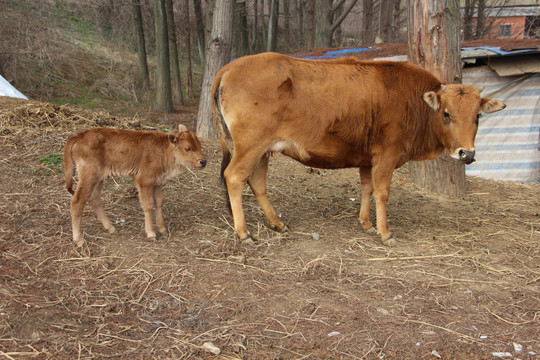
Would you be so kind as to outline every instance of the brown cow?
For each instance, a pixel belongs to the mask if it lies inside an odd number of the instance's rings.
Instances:
[[[480,113],[491,113],[502,109],[506,106],[498,100],[480,97],[480,89],[469,85],[445,85],[429,72],[412,64],[386,61],[359,61],[353,58],[333,60],[304,60],[274,53],[265,53],[237,59],[226,65],[217,73],[212,86],[214,120],[223,152],[222,174],[226,183],[236,233],[240,239],[250,241],[242,205],[242,191],[247,181],[266,217],[269,226],[279,232],[287,229],[274,210],[266,195],[266,178],[269,154],[280,152],[308,166],[330,169],[356,167],[360,169],[362,197],[359,219],[364,231],[374,231],[370,216],[369,200],[373,193],[376,203],[377,229],[384,245],[395,245],[387,224],[386,206],[393,171],[410,160],[418,161],[435,158],[446,148],[454,158],[470,163],[474,160],[474,142]],[[226,137],[224,123],[230,133],[233,143]]]
[[[104,179],[111,175],[133,178],[138,190],[139,198],[145,217],[145,230],[148,238],[156,238],[152,222],[152,210],[155,206],[156,225],[159,232],[163,233],[165,229],[162,209],[163,205],[162,185],[169,179],[177,175],[185,165],[201,169],[205,167],[206,161],[201,153],[201,144],[197,137],[183,125],[179,125],[179,132],[173,135],[157,131],[136,131],[107,128],[97,128],[84,131],[70,138],[64,148],[64,175],[68,191],[74,195],[71,200],[71,208],[73,239],[79,247],[84,243],[81,227],[82,214],[86,201],[89,201],[94,211],[106,230],[111,234],[116,231],[104,211],[101,203],[100,194]],[[79,181],[75,193],[73,189],[73,168],[74,162],[79,174]]]

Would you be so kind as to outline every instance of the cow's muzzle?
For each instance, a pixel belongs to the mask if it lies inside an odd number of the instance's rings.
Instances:
[[[198,167],[202,169],[203,168],[206,166],[206,161],[204,158],[203,160],[199,160],[198,163]]]
[[[459,152],[459,156],[460,160],[464,161],[467,165],[470,164],[475,161],[474,157],[475,155],[475,151],[469,151],[462,149],[460,149]]]

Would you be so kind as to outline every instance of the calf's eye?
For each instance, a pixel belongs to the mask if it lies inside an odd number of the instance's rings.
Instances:
[[[190,152],[191,150],[191,148],[189,147],[187,147],[183,149],[187,152]]]

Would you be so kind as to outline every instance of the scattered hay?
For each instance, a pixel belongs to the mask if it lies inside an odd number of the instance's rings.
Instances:
[[[133,185],[116,178],[104,184],[103,205],[119,231],[110,238],[89,208],[83,216],[86,243],[81,250],[72,244],[68,195],[61,174],[44,172],[39,158],[59,150],[70,135],[87,127],[104,126],[145,129],[144,120],[37,102],[0,99],[0,184],[0,355],[8,359],[75,359],[130,358],[219,359],[361,359],[407,359],[434,358],[433,351],[448,359],[486,359],[494,352],[509,352],[522,359],[535,358],[530,352],[540,352],[540,300],[538,285],[540,278],[540,185],[524,185],[470,178],[468,194],[462,199],[447,199],[419,191],[409,181],[406,167],[395,173],[388,209],[390,226],[401,245],[393,249],[380,245],[379,239],[362,232],[358,224],[359,182],[357,170],[308,171],[300,164],[281,156],[271,161],[268,192],[278,212],[291,229],[289,234],[277,234],[264,227],[264,219],[249,190],[244,197],[248,226],[259,239],[257,246],[246,246],[235,240],[218,178],[221,157],[215,140],[202,141],[209,162],[204,172],[185,172],[164,187],[167,233],[155,242],[144,237],[143,217]],[[218,356],[209,352],[208,342],[221,350]],[[513,343],[523,346],[519,353]]]

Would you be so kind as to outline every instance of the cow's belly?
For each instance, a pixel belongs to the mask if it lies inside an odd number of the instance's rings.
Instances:
[[[340,168],[346,168],[364,166],[369,166],[371,163],[371,155],[359,149],[340,142],[320,142],[314,143],[310,146],[289,141],[283,140],[275,143],[270,146],[268,152],[280,152],[298,161],[307,166],[319,168],[335,169]]]

